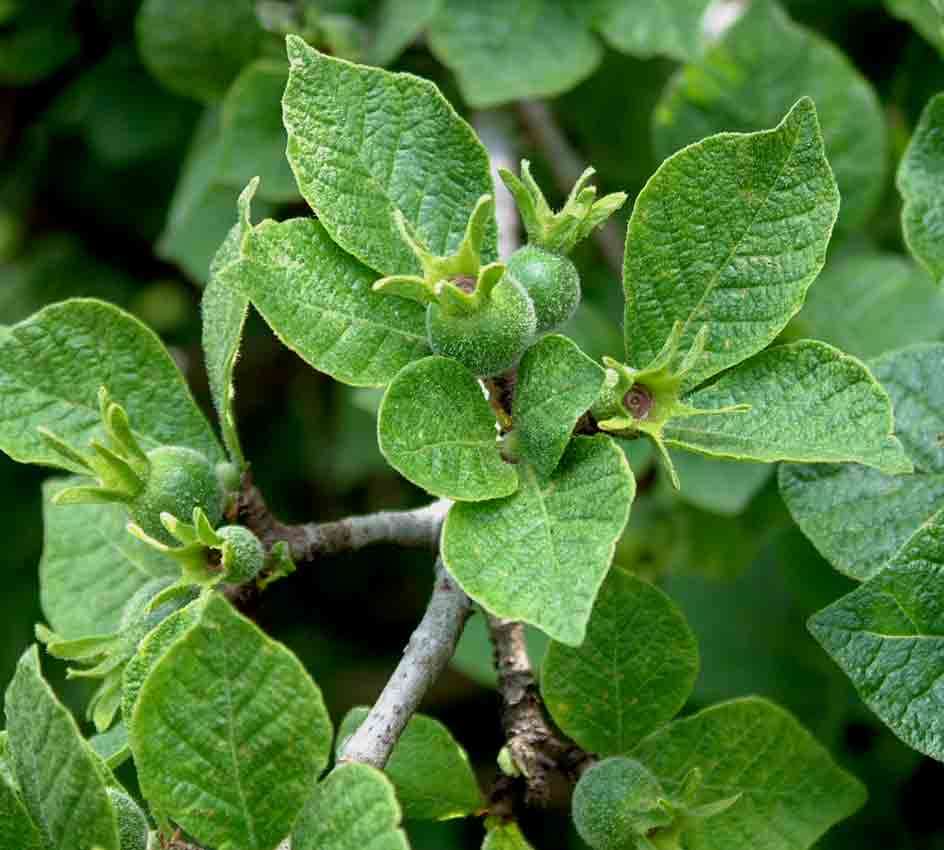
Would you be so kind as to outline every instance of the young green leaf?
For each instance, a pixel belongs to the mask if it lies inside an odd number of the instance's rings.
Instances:
[[[384,276],[417,272],[419,264],[395,227],[394,212],[399,211],[433,253],[444,256],[456,248],[463,237],[467,219],[481,196],[492,192],[488,156],[472,131],[428,80],[354,64],[320,54],[295,35],[287,38],[290,73],[283,101],[283,120],[289,136],[287,154],[300,190],[335,243]],[[484,261],[495,260],[495,227],[490,224]]]
[[[749,134],[722,133],[686,148],[663,163],[636,200],[628,231],[624,264],[626,303],[624,330],[628,363],[640,369],[657,355],[677,322],[683,322],[679,350],[689,350],[703,327],[708,329],[705,350],[684,381],[687,389],[766,347],[801,307],[806,291],[824,265],[826,249],[839,206],[838,191],[826,158],[813,101],[803,97],[774,130]]]
[[[608,43],[619,51],[643,58],[662,55],[682,61],[693,61],[702,51],[702,19],[710,0],[628,0],[598,0],[595,4],[594,26]]]
[[[400,825],[401,813],[392,783],[381,771],[362,763],[347,763],[335,768],[329,776],[317,786],[298,819],[292,835],[292,850],[362,850],[367,847],[382,850],[409,850],[409,843]]]
[[[944,672],[944,618],[941,606],[941,592],[944,585],[944,507],[926,522],[880,573],[815,615],[808,624],[812,633],[851,679],[865,702],[906,744],[940,761],[944,761],[944,700],[938,685]]]
[[[513,821],[506,821],[496,817],[486,819],[486,836],[481,850],[534,850],[523,836],[517,824]]]
[[[409,480],[435,495],[465,501],[478,501],[498,498],[512,493],[518,488],[518,476],[515,466],[502,460],[497,439],[495,418],[478,382],[458,361],[434,355],[409,365],[400,372],[389,385],[379,411],[378,434],[381,451],[390,464]]]
[[[478,0],[474,4],[458,0],[445,0],[429,31],[430,48],[441,62],[454,71],[465,101],[472,107],[481,109],[528,97],[547,97],[567,91],[592,73],[601,61],[603,52],[599,43],[580,19],[575,8],[567,4],[542,0]]]
[[[838,226],[851,229],[862,227],[878,206],[885,186],[885,171],[888,158],[887,124],[880,101],[870,83],[835,45],[818,34],[794,23],[775,0],[754,0],[744,14],[701,59],[681,70],[668,85],[653,115],[653,133],[657,153],[664,157],[710,134],[725,131],[756,131],[773,125],[798,98],[808,95],[821,109],[822,132],[829,160],[843,201]]]
[[[723,415],[697,415],[668,421],[664,431],[666,444],[714,456],[756,461],[855,462],[893,474],[912,472],[912,466],[894,432],[894,419],[889,395],[861,362],[825,344],[807,340],[766,350],[721,376],[716,382],[685,397],[686,404],[708,411],[740,404],[751,405],[747,411]]]
[[[74,718],[58,700],[41,674],[38,649],[35,644],[20,657],[15,675],[6,692],[5,707],[12,763],[26,809],[42,835],[44,850],[120,850],[116,817],[107,795],[105,778],[97,757],[82,737]]]
[[[944,361],[944,344],[930,344],[906,348],[871,361],[871,370],[887,391],[894,405],[897,435],[915,466],[915,474],[895,477],[855,465],[782,466],[780,474],[780,491],[794,519],[817,548],[839,571],[861,581],[875,574],[944,503]]]
[[[505,498],[476,503],[459,503],[452,508],[444,526],[442,551],[445,564],[467,594],[496,616],[532,623],[557,641],[576,647],[583,641],[594,601],[612,560],[615,544],[627,522],[636,486],[624,455],[608,436],[574,438],[552,476],[543,479],[526,463],[519,466],[521,483],[517,492]]]
[[[0,770],[0,850],[44,850],[40,833],[27,812],[18,790],[10,779]]]
[[[740,794],[736,804],[706,822],[696,845],[703,850],[756,850],[761,847],[782,850],[807,850],[834,824],[858,810],[866,800],[866,788],[834,763],[828,753],[788,712],[761,698],[747,698],[723,703],[673,723],[644,740],[632,753],[658,777],[670,795],[679,792],[684,775],[697,766],[704,780],[695,803],[705,804]]]
[[[513,414],[521,457],[532,465],[540,475],[547,476],[553,472],[565,450],[577,421],[592,405],[599,395],[604,379],[604,370],[583,353],[576,344],[565,336],[551,335],[543,338],[526,352],[519,365]]]
[[[412,820],[443,820],[473,815],[483,808],[482,795],[466,753],[443,724],[431,717],[415,713],[398,741],[384,770],[396,789],[398,799],[403,809],[403,817]],[[337,734],[338,748],[342,747],[346,739],[353,734],[367,715],[368,708],[352,708],[342,722]]]
[[[149,449],[161,444],[186,446],[204,453],[213,463],[225,459],[218,442],[193,400],[179,371],[156,335],[128,313],[106,303],[88,299],[73,299],[47,307],[28,319],[9,328],[0,328],[0,449],[19,462],[64,466],[64,460],[41,438],[38,427],[47,426],[68,443],[85,447],[91,438],[103,438],[98,397],[99,389],[106,384],[111,395],[128,409],[138,440]],[[75,465],[75,472],[88,471]]]
[[[243,259],[219,273],[224,286],[244,293],[282,341],[315,368],[344,383],[359,386],[383,386],[402,368],[429,353],[422,306],[403,299],[386,297],[370,290],[376,275],[332,242],[323,225],[314,219],[293,219],[280,223],[265,221],[251,231],[243,246]]]
[[[626,753],[649,733],[670,720],[681,709],[692,690],[698,670],[698,645],[681,612],[661,590],[618,568],[613,568],[602,586],[589,621],[585,640],[578,648],[552,642],[545,657],[540,688],[547,707],[557,725],[583,748],[603,756]]]
[[[440,8],[442,0],[381,0],[374,22],[372,38],[367,51],[367,60],[370,64],[382,66],[391,64],[425,28]]]
[[[214,594],[201,611],[199,621],[170,646],[152,669],[141,689],[130,723],[130,740],[144,796],[152,806],[169,816],[201,842],[223,850],[270,850],[284,837],[328,759],[332,735],[331,724],[318,689],[296,657],[239,614],[222,597]]]
[[[904,201],[902,224],[905,240],[911,252],[939,284],[944,280],[944,201],[941,196],[944,189],[944,92],[931,99],[925,108],[899,167],[897,185]]]

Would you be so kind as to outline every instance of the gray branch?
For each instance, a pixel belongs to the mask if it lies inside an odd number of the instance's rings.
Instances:
[[[520,245],[520,224],[515,201],[499,176],[498,169],[502,168],[517,173],[519,165],[514,145],[512,141],[513,129],[511,125],[511,117],[508,113],[497,110],[484,110],[474,114],[472,120],[473,126],[489,153],[493,180],[495,187],[496,216],[499,233],[499,255],[506,260]]]

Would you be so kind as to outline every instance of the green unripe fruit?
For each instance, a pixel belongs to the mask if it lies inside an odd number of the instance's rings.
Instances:
[[[644,837],[652,830],[669,825],[673,818],[659,804],[665,795],[659,782],[647,768],[637,761],[622,757],[613,757],[602,761],[592,767],[582,776],[575,789],[572,800],[572,814],[577,831],[586,843],[596,850],[637,850],[637,838]]]
[[[144,813],[134,800],[124,793],[114,788],[109,788],[107,792],[116,815],[121,850],[147,850],[149,839],[149,824]]]
[[[555,329],[568,320],[577,309],[581,296],[580,279],[576,267],[567,257],[528,244],[516,251],[508,261],[507,272],[521,284],[533,302],[537,321],[537,332],[542,333]]]
[[[226,550],[224,580],[233,583],[242,583],[252,580],[262,570],[265,560],[265,551],[263,545],[253,533],[243,526],[225,526],[218,529],[216,533],[223,539]]]
[[[427,309],[427,329],[430,345],[434,353],[457,360],[477,376],[495,375],[515,365],[532,339],[537,327],[534,305],[522,286],[507,274],[473,312],[448,311],[439,303],[431,303]]]
[[[195,507],[202,507],[212,524],[218,523],[222,516],[222,493],[215,468],[203,454],[189,448],[177,446],[163,446],[147,452],[149,469],[143,490],[128,507],[131,517],[148,535],[164,543],[171,544],[176,542],[160,522],[160,513],[166,512],[178,518],[191,516]]]

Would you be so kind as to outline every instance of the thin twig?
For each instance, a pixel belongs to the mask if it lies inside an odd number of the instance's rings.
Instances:
[[[343,747],[340,762],[354,761],[366,763],[383,769],[400,736],[428,689],[439,676],[453,655],[464,625],[471,612],[471,601],[447,572],[440,558],[436,565],[435,585],[424,616],[408,642],[402,659],[366,718]]]
[[[472,115],[472,124],[489,153],[493,181],[495,186],[496,217],[499,235],[499,255],[506,259],[511,256],[520,245],[520,225],[517,209],[513,198],[498,175],[498,169],[503,168],[516,173],[518,169],[517,155],[511,139],[512,131],[509,125],[510,117],[507,113],[497,110],[483,110]]]

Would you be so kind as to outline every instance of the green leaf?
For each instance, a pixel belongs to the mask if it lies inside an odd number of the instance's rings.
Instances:
[[[912,466],[894,432],[894,419],[889,395],[861,362],[824,343],[808,340],[768,349],[721,376],[716,382],[687,396],[684,401],[697,409],[710,411],[741,404],[751,405],[746,412],[717,415],[705,414],[670,420],[663,431],[667,445],[715,456],[757,461],[854,462],[894,474],[912,472]]]
[[[914,262],[897,254],[868,250],[829,259],[815,286],[810,289],[803,308],[792,324],[800,335],[825,341],[854,356],[868,358],[914,343],[939,339],[944,335],[944,294]]]
[[[922,526],[881,572],[810,619],[809,629],[853,682],[866,704],[909,746],[944,762],[944,696],[939,685],[944,672],[944,614],[941,603],[944,580],[944,508]]]
[[[96,734],[88,739],[88,743],[96,754],[108,768],[114,770],[130,758],[130,750],[127,726],[122,722],[118,722],[107,731]]]
[[[125,604],[146,584],[162,576],[174,576],[179,570],[173,561],[126,532],[128,517],[126,506],[113,504],[54,505],[51,498],[61,490],[81,482],[78,478],[64,479],[48,479],[43,485],[43,509],[44,543],[39,569],[41,602],[44,615],[54,630],[65,639],[112,632],[117,630]]]
[[[430,48],[439,60],[455,73],[464,99],[473,108],[482,109],[525,98],[549,97],[571,89],[595,70],[604,55],[601,46],[570,4],[543,0],[478,0],[474,4],[462,0],[446,0],[432,23],[429,34]]]
[[[203,608],[198,623],[185,632],[160,658],[143,685],[130,723],[130,739],[143,793],[148,802],[183,827],[198,840],[222,850],[271,850],[287,834],[319,774],[327,765],[332,737],[331,724],[318,689],[295,656],[238,613],[222,597],[214,594]]]
[[[405,833],[400,827],[401,813],[392,784],[381,771],[362,763],[347,763],[335,768],[329,776],[317,786],[301,814],[292,835],[292,850],[410,850]]]
[[[596,400],[602,388],[605,374],[602,368],[585,355],[574,342],[561,335],[551,335],[543,338],[526,352],[519,365],[513,415],[521,456],[535,467],[538,473],[546,476],[553,472],[565,450],[577,421]]]
[[[18,13],[15,19],[5,25],[0,33],[0,84],[7,86],[25,86],[48,77],[74,57],[80,50],[80,40],[71,19],[73,14],[73,0],[52,0],[44,4],[26,7]]]
[[[662,55],[683,61],[694,60],[702,51],[702,19],[710,0],[596,0],[595,27],[609,44],[617,50],[643,58]]]
[[[47,307],[28,319],[9,328],[0,328],[0,449],[19,462],[63,466],[63,461],[40,436],[36,428],[46,425],[69,444],[84,446],[93,438],[104,439],[97,393],[102,386],[127,409],[138,440],[147,450],[158,445],[183,445],[202,452],[213,462],[224,460],[223,452],[204,417],[195,404],[178,369],[156,335],[128,313],[106,303],[88,299],[73,299]]]
[[[166,86],[179,94],[207,102],[220,99],[238,72],[260,52],[264,33],[256,17],[253,0],[203,0],[199,3],[181,3],[176,0],[144,0],[135,21],[138,49],[146,67]]]
[[[483,807],[482,795],[465,751],[455,740],[447,728],[437,720],[420,714],[413,714],[384,769],[395,787],[405,820],[443,820],[473,815]],[[368,708],[358,707],[348,712],[341,724],[337,737],[339,748],[353,734],[368,714]]]
[[[106,793],[106,780],[99,766],[98,758],[82,737],[74,718],[60,702],[41,675],[38,648],[34,645],[23,654],[17,666],[16,673],[6,693],[5,707],[9,737],[8,743],[16,776],[21,789],[25,806],[41,833],[46,850],[120,850],[116,818]]]
[[[513,821],[504,821],[498,818],[489,818],[486,822],[487,833],[481,850],[533,850],[522,834],[517,824]]]
[[[382,0],[376,15],[372,39],[367,52],[367,61],[371,64],[383,66],[391,64],[421,33],[439,10],[442,0]]]
[[[896,433],[915,466],[915,474],[895,477],[854,465],[782,466],[780,474],[780,490],[793,518],[827,560],[841,572],[861,581],[874,575],[944,503],[944,371],[944,344],[920,345],[893,352],[870,362],[871,370],[891,396],[896,416]]]
[[[843,199],[839,227],[850,229],[861,228],[875,211],[885,188],[886,164],[889,158],[885,114],[873,87],[833,43],[792,21],[774,0],[756,0],[719,42],[709,48],[701,60],[682,69],[668,85],[652,117],[656,153],[664,157],[712,133],[724,131],[756,131],[773,125],[799,97],[808,96],[818,105],[826,151]]]
[[[929,272],[937,283],[944,281],[944,201],[941,196],[944,189],[944,92],[931,99],[923,112],[899,167],[897,178],[897,186],[904,200],[902,223],[905,240],[912,254]]]
[[[487,154],[468,124],[460,118],[431,82],[406,74],[396,74],[324,56],[293,35],[287,39],[290,73],[283,101],[283,118],[289,137],[287,155],[302,193],[335,243],[382,275],[418,273],[419,264],[397,229],[393,214],[399,210],[434,255],[452,254],[462,240],[468,218],[480,197],[493,191]],[[496,259],[495,226],[491,223],[482,261]]]
[[[742,513],[773,473],[773,468],[768,464],[736,461],[710,457],[686,451],[670,451],[671,458],[679,477],[682,486],[677,495],[684,501],[704,511],[724,516],[736,516]]]
[[[676,322],[684,323],[679,350],[689,350],[703,325],[709,329],[705,352],[685,379],[689,388],[766,347],[801,307],[806,291],[824,265],[826,249],[839,206],[839,196],[824,151],[814,104],[804,97],[774,130],[744,135],[724,133],[684,149],[663,163],[637,198],[628,229],[624,267],[626,305],[624,329],[628,362],[638,368],[646,366],[659,352]]]
[[[246,294],[279,338],[314,368],[342,382],[357,386],[383,386],[404,366],[429,353],[422,306],[403,299],[387,297],[370,290],[376,275],[332,242],[323,226],[315,219],[294,219],[280,223],[265,220],[250,233],[243,246],[243,259],[219,274],[223,285]]]
[[[885,0],[884,4],[890,13],[909,22],[923,37],[944,54],[944,16],[939,8],[935,8],[934,0]]]
[[[259,198],[273,202],[293,202],[298,200],[299,192],[285,153],[287,139],[281,116],[281,99],[288,80],[288,65],[282,60],[260,59],[244,68],[227,91],[221,110],[220,145],[217,181],[241,188],[257,175],[260,179]]]
[[[684,705],[694,685],[699,663],[697,643],[681,612],[661,590],[618,568],[612,569],[603,584],[590,617],[584,642],[578,648],[551,642],[542,669],[541,690],[546,705],[557,725],[583,748],[602,756],[626,753],[652,731],[672,719]]]
[[[627,522],[636,486],[624,455],[609,437],[575,437],[553,475],[543,479],[526,464],[519,465],[521,482],[518,491],[509,497],[478,503],[458,503],[451,509],[444,526],[442,552],[447,567],[468,595],[496,616],[532,623],[560,643],[576,646],[582,642],[595,599],[612,560],[615,544]]]
[[[4,774],[0,771],[0,850],[43,850],[42,840],[38,829],[31,819],[23,803],[18,790]]]
[[[656,774],[669,794],[678,794],[688,770],[698,767],[704,780],[694,804],[704,804],[740,794],[740,798],[731,808],[711,818],[697,838],[698,850],[756,850],[763,847],[779,850],[807,850],[833,825],[858,810],[866,800],[865,787],[835,764],[828,753],[788,712],[761,698],[746,698],[717,705],[674,723],[643,741],[632,754]]]
[[[479,501],[508,496],[518,488],[518,476],[515,466],[503,460],[498,447],[495,418],[479,384],[467,369],[451,358],[432,356],[411,364],[400,371],[388,387],[379,411],[378,434],[380,448],[387,461],[407,479],[435,495],[465,501]]]

